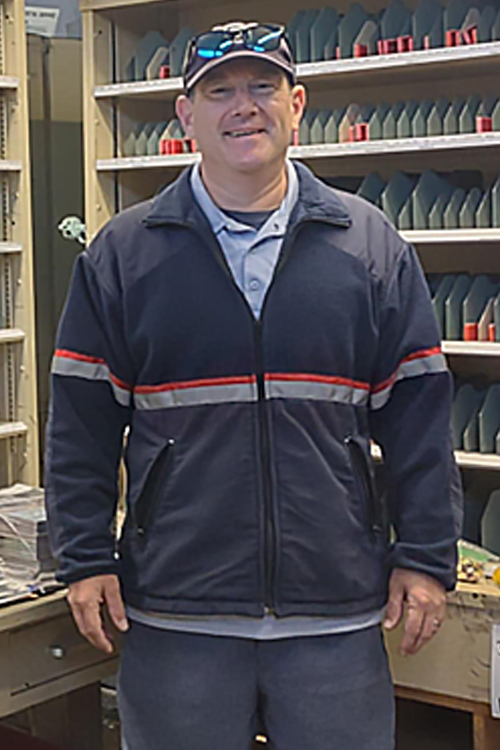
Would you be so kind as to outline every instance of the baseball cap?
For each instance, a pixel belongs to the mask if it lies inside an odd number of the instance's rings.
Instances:
[[[189,42],[184,59],[183,70],[184,87],[187,92],[209,71],[230,60],[241,58],[252,58],[269,62],[283,70],[294,84],[296,80],[295,66],[291,47],[286,35],[285,26],[274,24],[264,24],[256,22],[231,22],[223,25],[216,25],[211,29],[196,36]]]

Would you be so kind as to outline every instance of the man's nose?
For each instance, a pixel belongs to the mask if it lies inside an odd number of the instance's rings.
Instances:
[[[235,92],[234,98],[232,103],[233,107],[233,115],[247,115],[257,110],[255,99],[250,89],[246,86],[244,87],[238,87]]]

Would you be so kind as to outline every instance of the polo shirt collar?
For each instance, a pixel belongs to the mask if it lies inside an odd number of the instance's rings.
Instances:
[[[287,159],[286,164],[288,180],[287,192],[280,206],[273,212],[264,225],[258,232],[224,213],[214,202],[207,190],[202,180],[200,162],[195,165],[190,176],[191,186],[195,199],[207,218],[216,236],[224,230],[235,233],[254,232],[260,236],[280,236],[285,234],[291,213],[297,201],[299,193],[299,184],[296,170],[291,161]]]

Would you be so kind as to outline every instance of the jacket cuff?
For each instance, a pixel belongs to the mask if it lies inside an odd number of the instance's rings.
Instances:
[[[458,556],[457,545],[453,543],[446,544],[442,543],[424,547],[403,543],[395,543],[389,557],[389,562],[391,570],[395,568],[404,568],[425,574],[439,581],[444,587],[446,591],[453,591],[456,585]]]
[[[78,566],[71,570],[58,570],[56,574],[57,580],[66,585],[68,585],[92,577],[102,575],[115,575],[119,576],[120,572],[120,566],[118,561],[107,561],[100,563],[96,563],[92,565]]]

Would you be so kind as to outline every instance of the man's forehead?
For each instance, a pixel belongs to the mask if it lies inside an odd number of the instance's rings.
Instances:
[[[264,60],[246,59],[238,59],[236,60],[229,60],[212,71],[210,71],[204,76],[200,82],[202,84],[212,84],[213,82],[231,80],[240,77],[246,78],[259,77],[278,79],[285,77],[285,74],[276,66]]]

